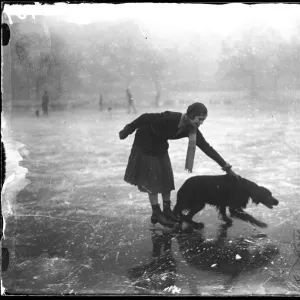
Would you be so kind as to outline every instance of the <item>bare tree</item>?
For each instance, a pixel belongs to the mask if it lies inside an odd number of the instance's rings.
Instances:
[[[33,33],[29,34],[23,35],[15,42],[15,50],[20,63],[27,75],[27,83],[30,91],[30,87],[34,86],[35,90],[35,97],[38,102],[40,99],[40,91],[42,86],[46,83],[50,65],[51,59],[51,55],[48,47],[43,47],[43,38],[37,33]]]

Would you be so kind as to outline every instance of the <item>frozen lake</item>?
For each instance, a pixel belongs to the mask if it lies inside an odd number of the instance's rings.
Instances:
[[[223,107],[210,108],[208,118],[200,129],[206,139],[233,167],[238,174],[268,188],[280,202],[273,210],[252,204],[245,211],[268,224],[268,229],[255,228],[235,219],[233,226],[224,230],[215,210],[207,206],[194,220],[205,222],[205,228],[199,233],[188,235],[177,235],[160,232],[153,233],[149,230],[151,211],[147,196],[125,182],[123,178],[134,135],[129,136],[126,140],[119,140],[118,132],[138,115],[128,114],[121,110],[113,111],[111,118],[108,113],[89,110],[50,112],[49,117],[36,118],[30,112],[13,114],[11,120],[11,139],[6,139],[7,159],[7,176],[15,174],[14,181],[7,185],[2,204],[6,223],[5,238],[1,246],[9,249],[10,259],[8,270],[2,273],[2,284],[8,293],[47,294],[75,293],[80,294],[135,294],[244,295],[299,294],[300,287],[299,244],[300,202],[299,196],[300,190],[299,164],[300,160],[300,126],[298,113],[269,111],[257,112],[253,116],[241,110]],[[174,172],[176,189],[171,196],[172,204],[176,204],[176,191],[190,175],[223,174],[219,166],[197,148],[193,173],[189,174],[184,171],[185,158],[188,139],[170,141],[170,156]],[[21,150],[23,157],[18,168],[17,157],[18,142],[27,146]],[[155,111],[172,110],[184,111],[184,107],[167,107]],[[253,264],[241,266],[245,258],[253,257]],[[220,230],[224,236],[221,245],[215,241]]]

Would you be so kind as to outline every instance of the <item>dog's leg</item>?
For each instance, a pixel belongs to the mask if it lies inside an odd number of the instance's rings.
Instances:
[[[192,220],[195,215],[202,210],[205,206],[205,204],[201,204],[196,207],[192,207],[188,213],[187,215],[183,215],[183,221],[184,221],[192,225],[194,229],[202,229],[204,226],[205,225],[201,222],[199,222],[199,223]]]
[[[232,224],[232,220],[227,216],[226,211],[226,206],[221,206],[219,209],[219,218],[225,222],[228,226],[231,226]]]
[[[179,202],[177,202],[174,207],[173,210],[173,214],[181,220],[182,220],[183,215],[182,212],[183,210],[178,203]]]
[[[178,192],[177,195],[177,200],[175,205],[173,209],[173,214],[180,219],[182,219],[183,214],[183,210],[188,208],[189,204],[190,195],[181,187]]]
[[[262,228],[266,228],[267,226],[267,224],[258,220],[252,216],[248,214],[240,208],[231,208],[233,207],[229,208],[231,216],[239,219]]]

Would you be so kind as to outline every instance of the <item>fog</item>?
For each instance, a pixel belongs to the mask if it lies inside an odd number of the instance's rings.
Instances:
[[[89,5],[85,9],[71,5],[69,14],[54,16],[55,7],[46,6],[42,9],[49,14],[28,16],[23,20],[12,14],[13,8],[8,6],[12,37],[10,42],[12,101],[24,103],[31,106],[38,106],[43,90],[47,88],[53,106],[66,106],[73,102],[82,105],[98,99],[100,93],[105,93],[105,101],[110,105],[121,106],[125,104],[123,100],[124,90],[129,84],[135,93],[136,103],[157,106],[161,103],[174,100],[173,92],[210,91],[239,90],[249,95],[248,99],[250,104],[253,100],[264,101],[280,101],[281,92],[293,92],[299,89],[299,73],[300,21],[295,16],[299,9],[296,5],[205,5],[181,5],[155,4],[109,6],[100,4],[99,9],[106,17],[101,18],[101,12],[97,19],[94,12]],[[55,13],[63,13],[63,8],[57,8]]]

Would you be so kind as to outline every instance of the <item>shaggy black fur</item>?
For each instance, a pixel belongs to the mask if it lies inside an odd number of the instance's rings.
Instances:
[[[270,209],[279,204],[279,201],[273,197],[270,191],[266,188],[258,185],[242,177],[238,180],[233,178],[228,175],[223,175],[219,176],[197,176],[191,177],[182,185],[177,194],[177,202],[173,211],[181,220],[192,224],[198,228],[202,228],[203,224],[192,221],[193,216],[195,215],[204,208],[207,203],[216,207],[219,213],[219,218],[231,225],[232,221],[226,214],[226,207],[228,207],[231,216],[260,227],[267,227],[267,224],[256,219],[242,210],[247,207],[250,199],[257,205],[261,203],[268,207]],[[188,212],[185,216],[184,211]]]

